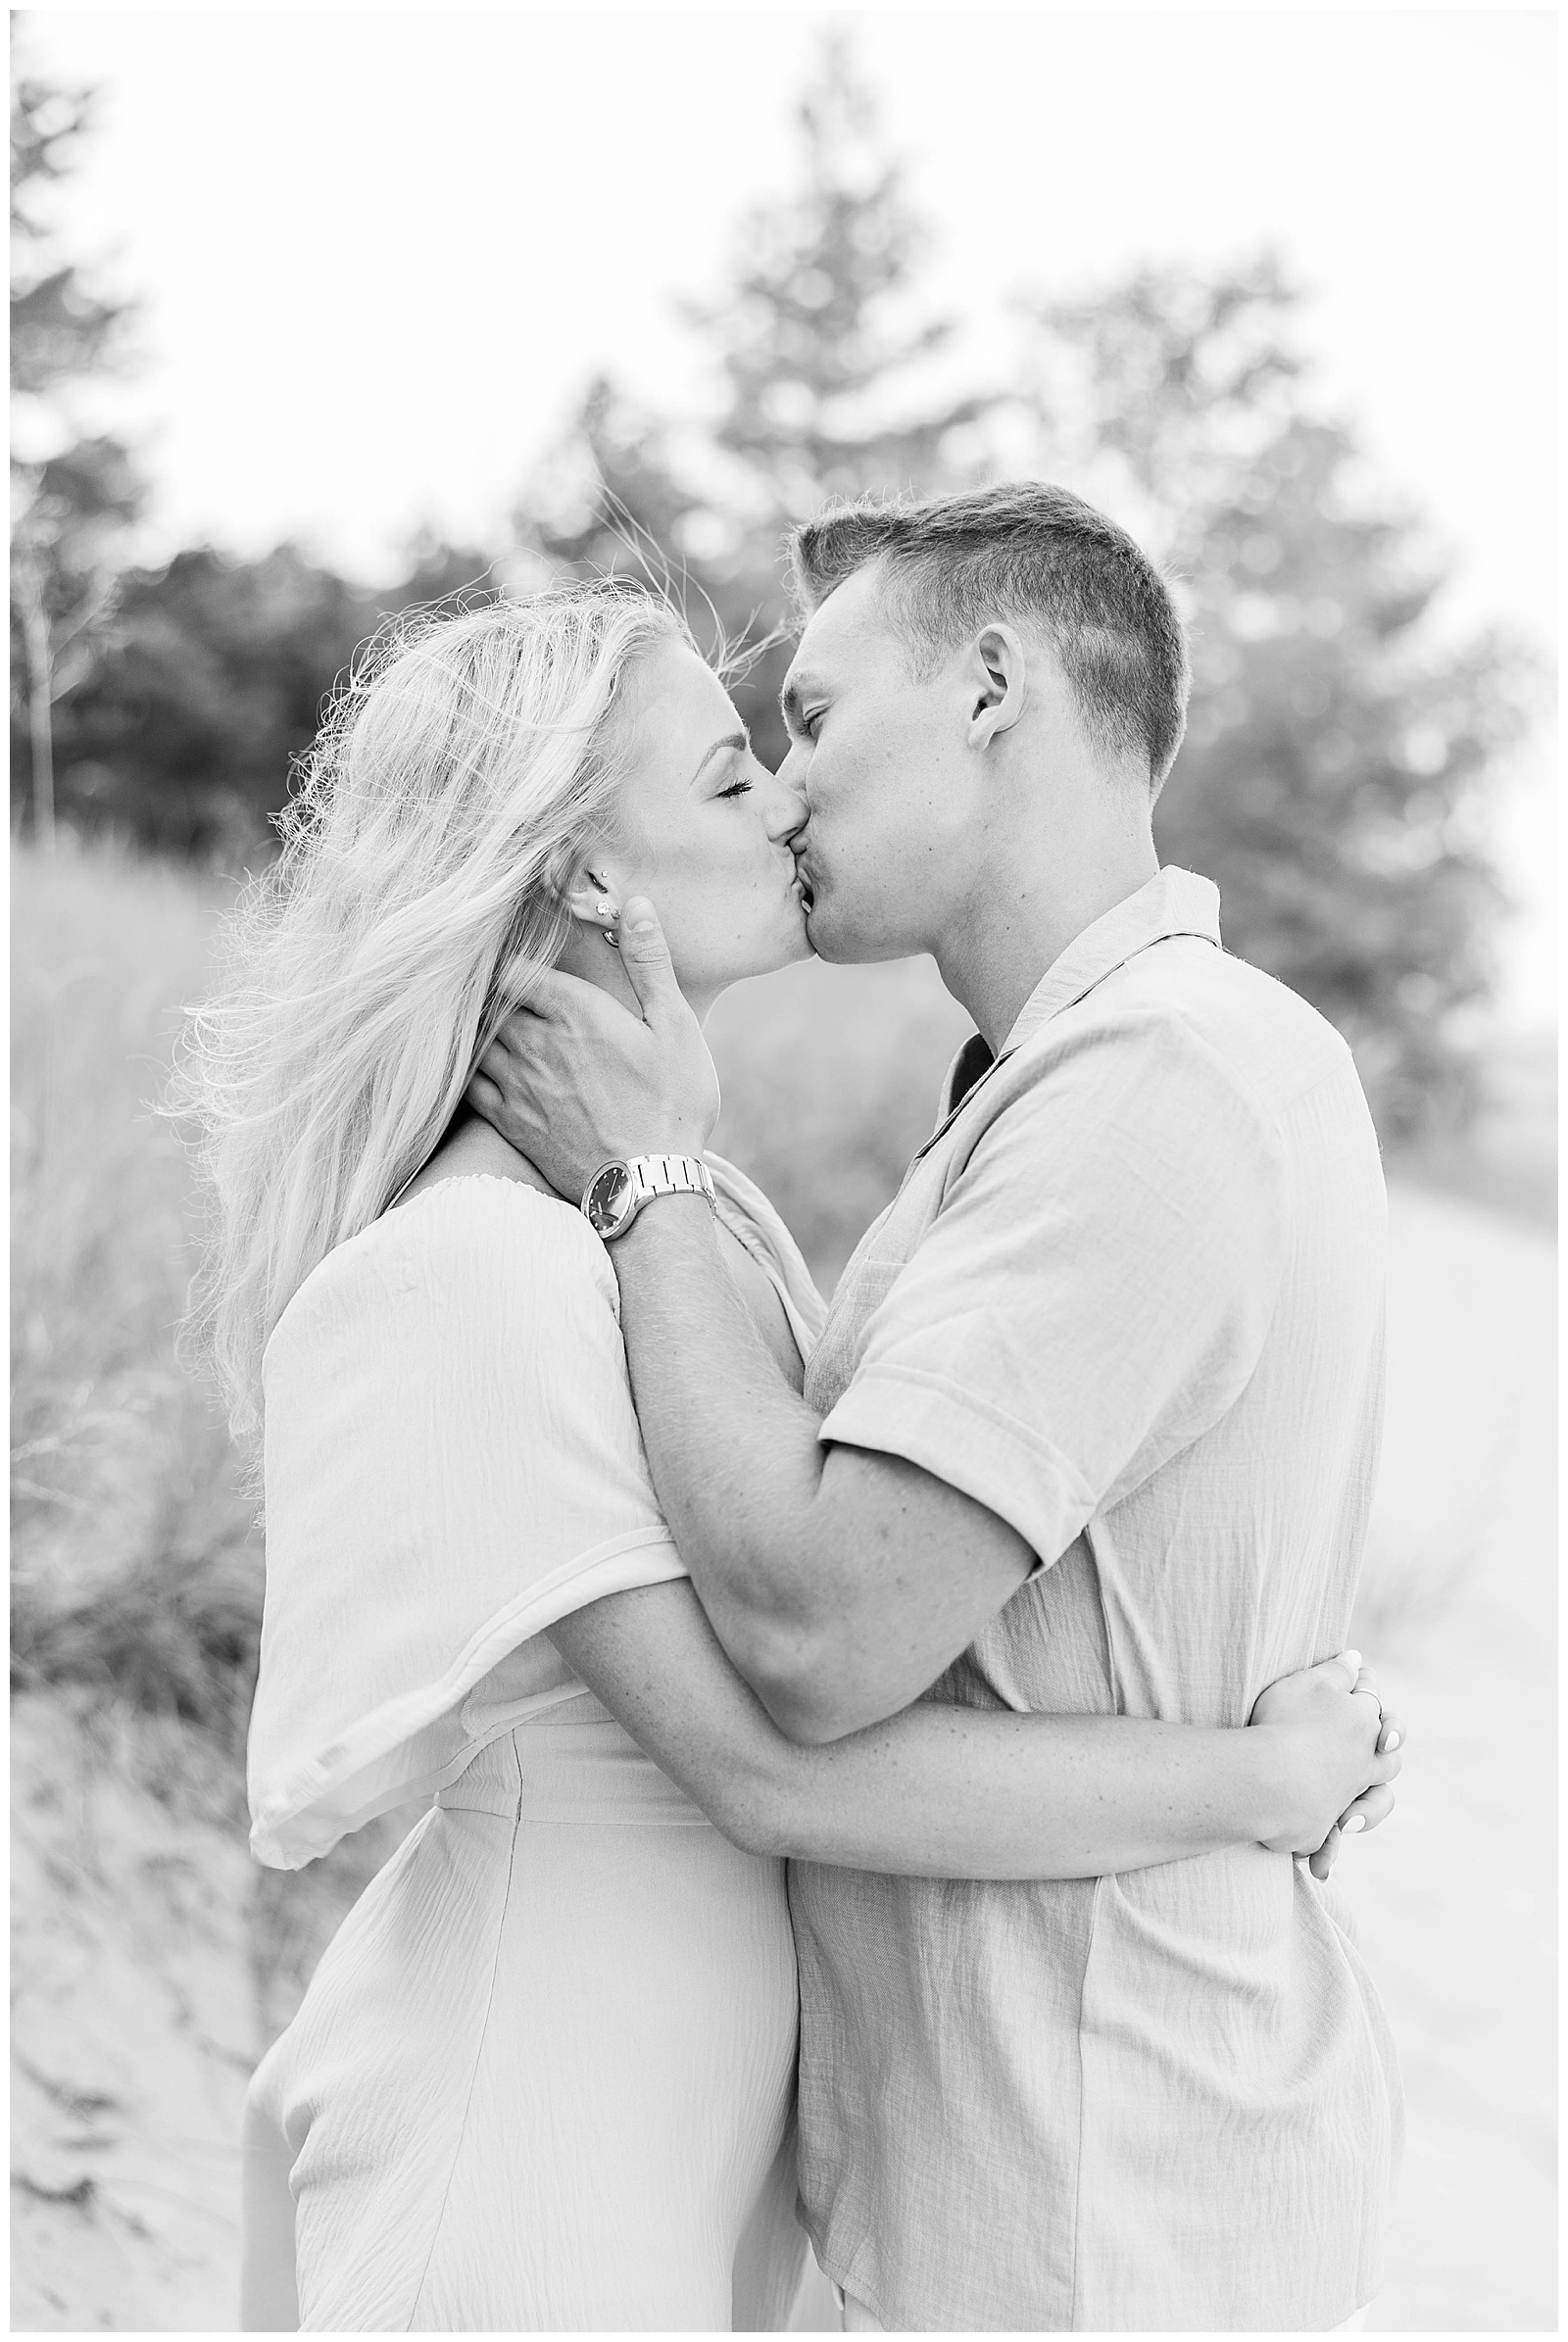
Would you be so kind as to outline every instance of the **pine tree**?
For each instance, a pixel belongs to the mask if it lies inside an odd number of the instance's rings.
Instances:
[[[518,518],[521,535],[551,565],[574,571],[643,563],[665,570],[707,649],[723,640],[768,644],[735,689],[762,756],[776,759],[785,747],[775,702],[789,655],[777,640],[789,624],[780,559],[787,528],[828,500],[871,491],[927,492],[964,476],[974,461],[967,437],[996,400],[956,394],[940,379],[955,328],[950,320],[921,318],[914,298],[924,234],[909,205],[901,168],[881,152],[873,105],[841,37],[831,37],[799,112],[800,161],[796,188],[756,209],[739,231],[729,279],[717,297],[685,312],[711,351],[718,379],[717,413],[710,428],[681,433],[639,410],[618,386],[602,378],[589,389],[567,446],[534,487]]]
[[[1190,609],[1195,682],[1188,737],[1155,813],[1161,857],[1210,874],[1221,888],[1227,945],[1308,998],[1350,1039],[1385,1134],[1396,1137],[1465,1099],[1470,1073],[1464,1013],[1485,999],[1492,977],[1489,943],[1500,898],[1477,818],[1485,783],[1520,726],[1519,657],[1491,636],[1454,646],[1433,621],[1446,575],[1412,517],[1364,484],[1368,469],[1349,431],[1318,414],[1309,375],[1293,347],[1293,292],[1269,259],[1222,278],[1148,270],[1095,300],[1044,316],[1042,468],[1075,480],[1130,523],[1166,563]]]
[[[815,83],[800,104],[802,181],[796,193],[754,210],[738,240],[733,280],[719,301],[688,312],[719,357],[727,397],[714,441],[737,460],[761,516],[781,524],[806,518],[826,499],[923,488],[954,473],[954,436],[982,415],[986,400],[943,395],[931,384],[932,364],[952,343],[954,323],[908,314],[927,236],[908,205],[902,167],[881,150],[874,107],[841,36],[826,43]]]

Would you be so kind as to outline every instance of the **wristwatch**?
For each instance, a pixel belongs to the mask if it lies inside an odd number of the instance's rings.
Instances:
[[[645,1205],[659,1195],[701,1194],[712,1208],[715,1196],[710,1173],[701,1158],[677,1154],[652,1154],[609,1161],[596,1172],[583,1193],[580,1208],[592,1229],[607,1243],[622,1235]]]

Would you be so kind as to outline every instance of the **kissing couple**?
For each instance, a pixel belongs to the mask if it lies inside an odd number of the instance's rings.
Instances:
[[[1059,487],[1020,482],[958,498],[829,510],[792,542],[803,631],[783,696],[791,750],[771,775],[674,612],[614,579],[417,622],[361,671],[326,725],[286,819],[284,853],[233,916],[227,985],[190,1030],[183,1076],[215,1205],[205,1310],[237,1431],[262,1452],[267,1596],[248,1773],[257,1856],[292,1869],[394,1807],[427,1808],[342,1925],[246,2102],[244,2324],[265,2330],[1327,2330],[1358,2323],[1375,2292],[1401,2125],[1393,2048],[1329,1871],[1342,1838],[1387,1814],[1401,1733],[1346,1643],[1376,1466],[1382,1406],[1385,1200],[1376,1140],[1347,1045],[1292,992],[1222,951],[1214,887],[1156,860],[1150,814],[1184,730],[1188,657],[1166,584],[1123,530]],[[934,1131],[825,1305],[767,1198],[707,1147],[718,1100],[702,1019],[727,985],[811,953],[848,962],[928,953],[977,1028],[951,1069]]]

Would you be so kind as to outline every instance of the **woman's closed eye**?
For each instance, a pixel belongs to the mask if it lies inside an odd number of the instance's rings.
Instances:
[[[718,800],[740,797],[750,792],[753,785],[749,780],[742,778],[723,790],[716,793]]]

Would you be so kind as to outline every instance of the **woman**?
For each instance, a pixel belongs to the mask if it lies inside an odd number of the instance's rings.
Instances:
[[[722,690],[661,604],[608,583],[425,623],[358,682],[324,734],[289,821],[283,860],[237,919],[235,984],[196,1025],[186,1068],[216,1207],[208,1289],[213,1336],[241,1432],[264,1430],[269,1583],[249,1771],[257,1855],[291,1868],[395,1804],[434,1801],[328,1947],[299,2015],[258,2071],[247,2112],[245,2324],[346,2330],[757,2329],[783,2326],[802,2278],[790,2135],[797,2000],[781,1856],[906,1872],[1007,1878],[1123,1870],[1254,1838],[1306,1854],[1343,1816],[1368,1827],[1390,1803],[1376,1710],[1334,1663],[1272,1687],[1248,1732],[1203,1732],[1109,1718],[1018,1718],[921,1706],[832,1748],[792,1747],[730,1668],[685,1580],[651,1489],[627,1385],[612,1273],[589,1224],[460,1103],[473,1067],[532,970],[555,961],[630,996],[615,958],[617,906],[635,887],[655,893],[684,988],[701,1010],[729,983],[807,954],[787,837],[796,813],[739,730],[693,771]],[[750,1182],[711,1164],[729,1262],[761,1334],[798,1379],[822,1308],[788,1234]]]

